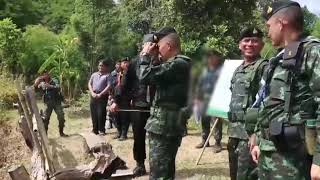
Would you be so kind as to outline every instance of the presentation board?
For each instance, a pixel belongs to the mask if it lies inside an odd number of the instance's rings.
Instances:
[[[241,65],[243,61],[244,60],[225,60],[224,64],[223,65],[218,79],[216,83],[215,88],[211,96],[207,110],[207,115],[226,119],[228,118],[227,114],[229,110],[229,106],[231,99],[231,93],[230,89],[231,81],[233,74],[237,67]]]

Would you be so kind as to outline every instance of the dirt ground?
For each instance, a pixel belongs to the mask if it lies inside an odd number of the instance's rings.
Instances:
[[[212,147],[206,148],[199,165],[196,165],[196,161],[201,151],[200,149],[196,149],[195,146],[200,142],[200,127],[194,123],[190,123],[189,127],[188,136],[184,137],[176,158],[176,179],[212,179],[216,180],[223,179],[229,179],[228,158],[226,147],[226,136],[224,132],[223,145],[223,151],[217,154],[212,153]],[[0,179],[2,180],[10,179],[7,173],[9,168],[15,165],[24,164],[29,171],[30,166],[29,163],[31,154],[25,145],[21,135],[16,129],[17,121],[13,118],[9,126],[0,126],[0,135],[1,139],[0,144]],[[134,169],[135,163],[132,153],[133,140],[131,130],[129,133],[127,141],[120,141],[112,139],[116,131],[114,128],[107,131],[106,139],[113,147],[114,152],[125,161],[130,169]],[[90,117],[82,114],[78,117],[73,114],[72,116],[67,112],[73,110],[69,108],[66,112],[66,126],[65,133],[72,134],[90,132],[91,122]],[[53,113],[49,128],[49,138],[53,138],[58,137],[58,132],[56,115]],[[136,179],[143,180],[148,179],[148,175]],[[210,144],[214,144],[214,138],[210,138]],[[149,170],[148,161],[146,161],[147,172]]]

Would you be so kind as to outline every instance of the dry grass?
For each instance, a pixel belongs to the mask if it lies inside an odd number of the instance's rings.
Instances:
[[[202,150],[193,148],[200,142],[200,131],[198,126],[190,122],[189,135],[184,137],[176,159],[176,164],[177,170],[176,175],[176,179],[204,179],[202,180],[211,179],[229,179],[228,160],[228,156],[225,143],[226,141],[226,136],[224,132],[224,139],[223,137],[224,149],[221,153],[214,154],[211,147],[207,148],[200,162],[200,165],[195,165],[197,159],[201,151]],[[30,154],[21,137],[17,131],[6,136],[2,136],[0,133],[2,139],[1,142],[11,142],[9,146],[3,147],[9,154],[4,162],[7,166],[0,166],[0,179],[7,179],[8,177],[6,173],[9,165],[20,164],[22,158],[22,162],[29,162]],[[125,160],[129,168],[134,168],[135,164],[132,153],[133,140],[131,130],[129,133],[129,140],[120,142],[120,141],[112,139],[115,133],[115,129],[107,130],[107,134],[105,137],[108,142],[112,144],[114,152],[124,160]],[[73,134],[86,132],[90,132],[91,128],[91,121],[89,117],[83,114],[79,117],[72,116],[72,119],[67,116],[72,109],[66,109],[66,125],[65,132],[68,134]],[[54,138],[58,137],[58,129],[56,116],[54,112],[49,127],[49,138]],[[148,179],[148,175],[143,177],[137,178],[142,180]],[[214,144],[214,140],[212,137],[209,144]],[[15,117],[11,120],[15,122],[18,116]],[[147,170],[148,172],[148,162],[146,162]],[[11,126],[15,124],[17,123],[12,123]],[[1,155],[1,162],[3,162]],[[44,107],[41,104],[40,107]],[[19,151],[21,153],[15,153]],[[29,168],[29,165],[25,166]]]

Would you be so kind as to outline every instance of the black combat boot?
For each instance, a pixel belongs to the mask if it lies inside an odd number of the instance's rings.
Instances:
[[[144,162],[137,162],[137,164],[135,168],[133,170],[133,175],[136,177],[142,176],[146,174],[146,170],[145,167]]]
[[[218,153],[222,151],[222,146],[220,142],[216,142],[214,146],[213,147],[213,151],[214,153]]]
[[[61,137],[67,137],[69,136],[65,134],[63,130],[63,128],[59,128],[59,133]]]

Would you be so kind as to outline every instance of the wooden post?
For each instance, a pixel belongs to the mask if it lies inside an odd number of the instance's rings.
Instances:
[[[38,139],[35,134],[32,130],[32,122],[30,114],[27,107],[25,99],[21,92],[22,92],[20,85],[21,84],[17,81],[16,80],[16,85],[18,92],[18,96],[21,103],[21,106],[23,110],[27,123],[30,133],[31,131],[31,136],[35,145],[35,148],[39,150],[41,150],[41,147],[39,142]],[[44,157],[42,153],[40,153],[41,159],[44,160]]]
[[[19,165],[21,166],[17,166],[9,169],[8,172],[12,180],[31,180],[28,173],[23,165]]]
[[[30,104],[35,117],[37,123],[37,127],[40,139],[42,144],[42,148],[47,161],[50,174],[53,174],[55,171],[52,159],[52,154],[49,147],[49,141],[46,132],[43,122],[43,121],[40,115],[39,110],[36,103],[35,95],[34,91],[31,87],[27,87],[26,90],[26,97]]]
[[[31,162],[32,166],[32,169],[31,178],[35,180],[46,180],[47,176],[45,168],[45,160],[41,146],[37,136],[36,135],[32,130],[32,121],[30,113],[26,104],[25,96],[22,94],[22,90],[19,81],[16,81],[16,86],[18,93],[19,100],[23,111],[24,117],[26,121],[28,130],[30,132],[33,143],[32,154]]]

